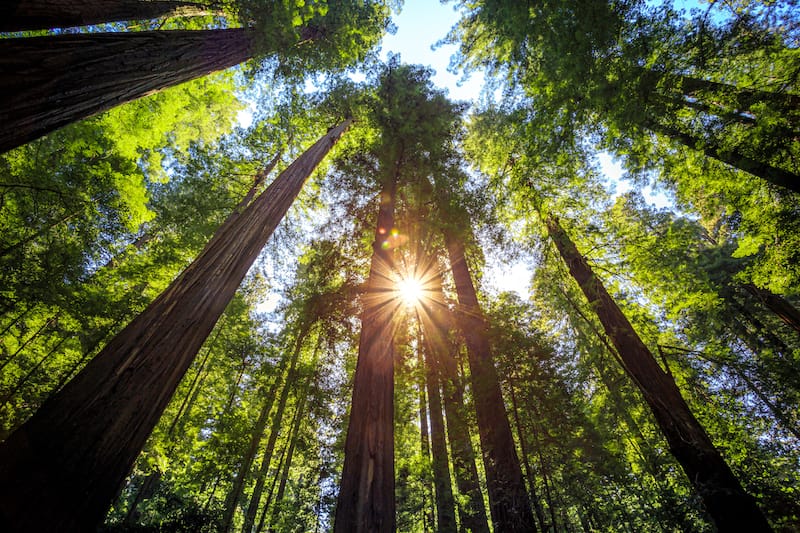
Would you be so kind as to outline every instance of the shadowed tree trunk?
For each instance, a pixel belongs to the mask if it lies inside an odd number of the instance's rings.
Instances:
[[[720,531],[772,531],[752,497],[746,493],[700,424],[693,415],[674,382],[661,368],[649,350],[641,340],[629,322],[568,236],[555,217],[545,217],[548,232],[571,273],[595,311],[607,335],[616,349],[624,369],[642,393],[669,445],[671,451],[683,468],[693,486],[703,501],[709,514]]]
[[[249,29],[238,29],[155,31],[111,33],[71,34],[26,38],[0,39],[0,153],[30,141],[68,124],[158,91],[244,62],[254,55],[253,37]]]
[[[426,340],[423,344],[425,353],[426,382],[429,402],[433,475],[437,516],[437,531],[441,533],[455,533],[457,529],[454,499],[452,489],[442,409],[439,373],[433,353],[435,349],[432,343],[428,341],[426,335]]]
[[[744,284],[744,289],[755,297],[791,328],[800,334],[800,311],[784,298],[765,289],[760,288],[751,283]]]
[[[421,315],[425,333],[430,349],[430,354],[438,368],[443,393],[442,398],[456,484],[459,494],[465,497],[459,499],[458,510],[462,529],[474,533],[489,533],[489,527],[475,461],[475,455],[465,414],[463,388],[458,372],[458,364],[452,352],[458,349],[448,338],[448,334],[453,327],[451,312],[445,301],[441,284],[441,277],[437,275],[430,284],[430,297],[421,299],[420,303],[424,311]]]
[[[681,131],[674,127],[664,125],[652,120],[642,120],[642,126],[654,132],[665,136],[689,148],[701,151],[707,156],[749,173],[773,184],[800,193],[800,175],[795,173],[752,158],[736,150],[730,150],[722,148],[714,143],[688,133]]]
[[[506,532],[534,532],[536,528],[514,443],[496,371],[493,365],[486,321],[480,308],[466,260],[463,244],[452,232],[445,230],[445,239],[459,303],[458,323],[463,333],[467,347],[472,387],[488,489],[491,515],[495,530]]]
[[[100,522],[152,430],[198,351],[259,253],[301,189],[306,179],[349,125],[348,120],[331,130],[285,170],[238,218],[236,222],[215,235],[197,259],[179,275],[177,279],[125,328],[69,383],[42,406],[32,418],[0,445],[0,528],[9,531],[88,531]]]
[[[394,261],[391,248],[384,246],[394,225],[394,208],[399,168],[395,168],[391,176],[386,177],[381,194],[371,265],[364,298],[358,359],[345,448],[345,457],[335,515],[334,531],[339,533],[372,532],[391,532],[395,531],[393,412],[394,378],[394,312],[398,304],[392,296],[395,284],[392,275]]]
[[[185,1],[161,0],[6,0],[0,8],[0,32],[9,32],[81,26],[112,22],[155,19],[164,17],[195,16],[210,14],[214,9],[213,5]]]

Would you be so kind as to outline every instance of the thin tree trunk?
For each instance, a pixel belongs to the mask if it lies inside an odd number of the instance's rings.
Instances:
[[[726,150],[711,142],[680,130],[674,127],[663,125],[654,120],[644,119],[641,125],[654,132],[665,136],[692,149],[701,151],[707,156],[749,173],[773,184],[800,193],[800,178],[797,174],[751,158],[735,150]]]
[[[280,432],[283,416],[290,390],[296,386],[295,381],[297,373],[297,363],[302,349],[302,345],[308,333],[308,327],[304,325],[298,335],[286,378],[272,421],[269,437],[262,460],[257,479],[245,514],[244,525],[242,529],[243,533],[250,533],[253,528],[272,456]]]
[[[544,531],[546,527],[543,511],[535,490],[535,478],[530,463],[527,443],[520,418],[518,405],[515,388],[515,381],[510,375],[508,381],[513,417],[517,432],[520,444],[521,459],[527,479],[533,505],[540,528]]]
[[[0,399],[0,407],[11,401],[13,398],[46,361],[51,357],[62,344],[68,340],[75,337],[75,334],[69,334],[64,336],[24,375],[11,390]]]
[[[264,402],[252,433],[249,445],[233,481],[232,487],[227,496],[225,504],[225,512],[221,531],[226,532],[230,530],[238,503],[244,488],[245,482],[255,459],[274,401],[286,365],[289,358],[284,356],[281,360],[278,370],[264,398]]]
[[[423,338],[422,340],[421,324],[418,329],[417,346],[417,353],[418,373],[417,377],[419,414],[420,426],[420,450],[423,460],[426,464],[430,464],[431,457],[430,434],[428,420],[428,408],[425,389],[426,376],[425,375],[425,364],[422,351]],[[429,531],[429,524],[431,529],[435,528],[434,513],[435,502],[431,496],[431,488],[427,479],[423,477],[421,481],[423,494],[421,510],[423,531]],[[427,505],[430,500],[431,505]]]
[[[625,370],[640,390],[651,409],[674,455],[683,468],[720,531],[772,531],[752,497],[746,493],[685,402],[673,380],[663,371],[605,288],[554,217],[546,217],[546,223],[549,234],[570,271],[591,305],[596,311],[606,333],[616,348]]]
[[[338,533],[391,532],[395,530],[393,403],[394,389],[394,339],[397,302],[391,295],[394,288],[392,273],[395,264],[390,247],[383,247],[394,225],[395,196],[399,171],[399,162],[391,175],[386,177],[382,189],[370,270],[364,298],[358,359],[354,380],[350,417],[345,445],[345,456],[333,530]]]
[[[458,321],[467,345],[473,395],[476,411],[492,519],[495,531],[512,532],[536,532],[535,524],[514,443],[496,371],[493,365],[486,321],[480,308],[466,260],[463,243],[453,234],[445,230],[445,238],[460,308]]]
[[[234,294],[249,268],[301,189],[306,179],[350,124],[348,120],[331,130],[285,170],[247,209],[234,224],[214,236],[198,258],[143,312],[124,329],[69,383],[41,407],[34,416],[0,445],[0,528],[13,531],[88,531],[100,522],[145,442],[200,348]]]
[[[297,399],[297,404],[289,435],[289,442],[276,495],[274,500],[271,505],[272,509],[270,513],[270,525],[275,524],[285,492],[294,452],[298,438],[301,423],[308,394],[308,382],[304,388],[305,389]],[[264,516],[263,514],[257,526],[255,533],[260,533],[264,525]]]
[[[442,409],[442,401],[439,386],[439,373],[433,353],[435,348],[430,341],[424,344],[427,353],[425,358],[426,379],[430,413],[432,465],[438,526],[436,530],[441,533],[456,532],[457,528],[455,513],[455,504],[452,489]]]
[[[744,289],[755,297],[785,323],[800,334],[800,311],[784,298],[775,294],[768,290],[760,288],[751,283],[744,284]]]
[[[771,106],[775,111],[785,114],[795,111],[800,110],[800,95],[739,87],[734,85],[712,81],[690,76],[671,73],[666,73],[644,68],[638,68],[642,76],[642,89],[647,92],[652,92],[659,83],[668,89],[679,94],[703,100],[703,94],[711,94],[729,98],[734,109],[738,111],[750,111],[753,105],[762,102]]]
[[[113,22],[140,20],[185,16],[200,16],[214,13],[213,7],[202,3],[168,0],[116,0],[112,2],[99,0],[7,0],[0,8],[0,32],[15,32],[33,30],[82,26]]]
[[[254,55],[253,36],[250,29],[236,29],[159,31],[74,34],[0,40],[0,153],[35,139],[66,125],[158,91],[242,63]]]
[[[460,380],[457,361],[451,351],[459,349],[447,338],[453,322],[442,291],[441,280],[438,276],[429,292],[431,297],[420,300],[425,313],[421,313],[425,333],[433,357],[440,372],[448,440],[450,445],[456,484],[459,494],[465,497],[463,504],[459,501],[458,510],[462,529],[474,533],[489,533],[489,526],[475,461],[475,455],[465,413],[463,386]]]

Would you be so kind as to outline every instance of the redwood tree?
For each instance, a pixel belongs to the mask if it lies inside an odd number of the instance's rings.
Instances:
[[[9,0],[0,6],[0,32],[10,32],[91,25],[111,22],[156,19],[166,17],[207,15],[217,9],[213,2],[209,3],[172,0],[114,0],[113,2],[98,0]]]
[[[156,300],[121,332],[71,381],[40,408],[35,415],[0,445],[0,525],[7,531],[87,531],[99,523],[190,364],[251,265],[299,192],[306,179],[350,124],[347,120],[327,133],[284,171],[232,224],[226,225],[214,236],[200,255]]]
[[[450,230],[445,230],[445,239],[459,303],[457,322],[463,333],[467,347],[471,381],[489,497],[490,509],[495,531],[536,531],[535,525],[498,379],[497,373],[492,361],[491,347],[488,339],[487,325],[480,307],[466,260],[463,242]]]
[[[752,496],[746,493],[705,431],[690,410],[671,376],[662,369],[627,319],[555,217],[547,216],[545,220],[548,232],[564,261],[603,325],[606,334],[618,352],[624,369],[642,393],[670,447],[672,453],[681,465],[720,531],[772,531]]]

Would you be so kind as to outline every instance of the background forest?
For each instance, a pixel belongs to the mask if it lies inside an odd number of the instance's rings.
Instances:
[[[450,69],[485,80],[481,96],[472,102],[451,101],[430,70],[378,49],[403,2],[268,0],[17,0],[0,7],[0,419],[0,529],[11,531],[477,531],[800,531],[800,6],[796,0],[708,0],[686,3],[635,0],[447,1],[460,17],[440,44],[456,46]],[[488,272],[522,264],[531,277],[523,293],[498,291]],[[604,175],[600,161],[611,156],[624,167],[625,193]]]

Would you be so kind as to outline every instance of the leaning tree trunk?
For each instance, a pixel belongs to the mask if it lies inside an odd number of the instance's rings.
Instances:
[[[784,298],[766,289],[760,288],[751,283],[744,284],[744,289],[756,298],[786,324],[800,334],[800,311]]]
[[[345,445],[345,457],[335,515],[334,531],[340,533],[371,532],[391,532],[395,531],[393,412],[394,378],[394,320],[397,303],[391,296],[394,286],[392,278],[393,255],[390,247],[383,247],[394,225],[395,196],[398,176],[396,171],[392,176],[387,177],[380,195],[380,203],[371,264],[364,301],[364,308],[361,319],[362,325],[348,430]]]
[[[297,366],[303,343],[308,335],[309,329],[308,325],[303,325],[298,333],[294,350],[287,375],[271,425],[270,434],[261,463],[256,481],[245,515],[242,531],[246,533],[250,533],[257,517],[257,513],[275,446],[279,435],[290,390],[296,388]]]
[[[185,1],[163,0],[7,0],[0,7],[0,32],[13,32],[92,25],[111,22],[158,19],[163,17],[200,16],[215,12],[213,5]]]
[[[473,394],[476,411],[492,519],[495,531],[512,532],[536,532],[535,524],[514,442],[496,371],[493,365],[486,321],[481,311],[466,260],[463,243],[450,232],[445,230],[445,238],[460,308],[458,322],[466,341]]]
[[[120,333],[69,383],[41,407],[34,416],[0,445],[0,530],[13,531],[89,531],[100,522],[152,430],[198,351],[237,289],[239,284],[299,192],[306,179],[349,125],[348,120],[330,131],[284,171],[238,218],[236,222],[214,236],[197,259],[143,312]]]
[[[721,147],[714,143],[680,130],[674,127],[661,124],[654,120],[644,119],[641,125],[651,131],[665,136],[674,141],[694,150],[699,150],[709,157],[758,177],[773,184],[800,193],[800,175],[795,173],[752,158],[735,149],[729,150]]]
[[[251,30],[238,28],[211,30],[68,34],[28,38],[0,39],[0,153],[30,141],[68,124],[158,91],[244,62],[255,54]]]
[[[235,512],[256,455],[269,417],[278,387],[282,380],[285,367],[289,358],[284,353],[274,379],[264,397],[264,401],[259,416],[252,432],[250,442],[233,481],[232,486],[226,498],[225,509],[221,531],[227,533],[231,528]]]
[[[720,531],[772,531],[753,498],[745,492],[703,428],[693,415],[673,380],[664,372],[624,315],[561,226],[555,217],[546,217],[546,223],[549,234],[570,271],[591,305],[616,349],[624,369],[641,391],[669,445],[671,451],[683,468],[692,484],[704,503],[709,514]]]

